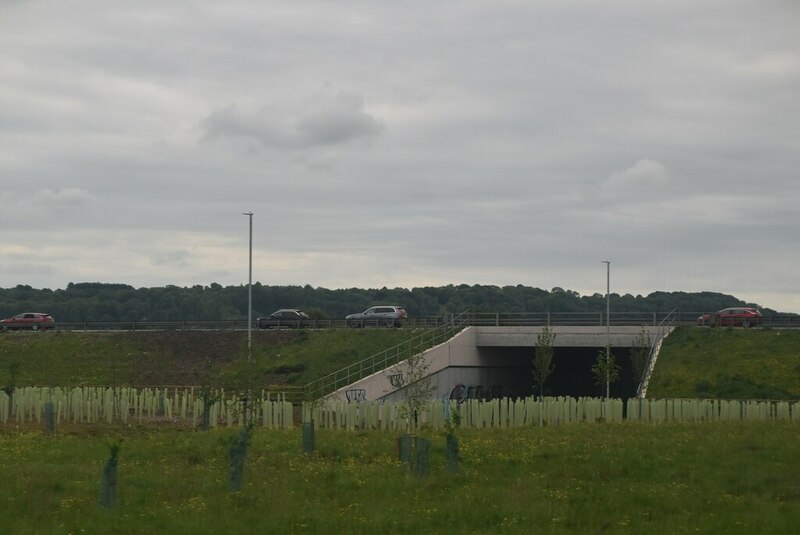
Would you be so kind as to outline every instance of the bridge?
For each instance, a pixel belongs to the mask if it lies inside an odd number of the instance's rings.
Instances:
[[[658,325],[666,316],[671,316],[676,324],[694,325],[703,311],[643,312],[614,311],[607,318],[604,311],[596,312],[547,312],[535,313],[473,312],[468,314],[470,325],[477,326],[593,326],[602,327],[609,323],[614,326]],[[67,331],[150,331],[201,330],[242,331],[258,329],[258,322],[254,319],[249,325],[246,318],[222,320],[179,320],[169,321],[147,320],[106,321],[98,320],[76,321],[57,321],[51,328]],[[300,321],[289,321],[278,328],[335,329],[351,329],[344,318],[315,319],[311,318]],[[435,329],[451,323],[452,313],[435,317],[410,317],[403,321],[402,328],[415,329]],[[760,326],[774,328],[800,328],[800,315],[784,313],[761,317]],[[366,323],[366,328],[383,326]]]
[[[532,361],[538,337],[546,326],[540,325],[474,325],[474,318],[462,318],[449,329],[442,327],[442,335],[429,348],[415,352],[413,348],[399,348],[384,355],[378,355],[329,376],[327,384],[328,397],[357,401],[375,400],[396,401],[403,400],[409,380],[421,379],[430,383],[430,396],[439,398],[453,395],[510,396],[526,396],[532,393]],[[624,388],[630,392],[628,396],[646,394],[646,386],[662,341],[675,327],[674,317],[665,316],[660,323],[653,325],[554,325],[549,328],[555,336],[553,342],[556,370],[552,381],[557,385],[569,385],[574,390],[549,393],[557,395],[575,395],[574,386],[584,390],[591,387],[591,366],[596,360],[599,349],[610,345],[621,368],[631,374],[627,354],[645,338],[649,354],[648,371],[637,381],[627,380]],[[458,386],[465,392],[453,394]]]

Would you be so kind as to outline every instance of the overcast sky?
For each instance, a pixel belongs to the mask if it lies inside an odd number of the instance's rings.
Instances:
[[[536,1],[218,1],[0,0],[0,287],[64,288],[69,282],[120,282],[138,287],[248,283],[248,218],[240,213],[253,211],[253,280],[269,285],[308,284],[330,288],[472,284],[556,286],[586,294],[606,291],[606,259],[611,261],[611,292],[645,295],[654,291],[718,291],[782,311],[800,312],[800,2],[792,0]]]

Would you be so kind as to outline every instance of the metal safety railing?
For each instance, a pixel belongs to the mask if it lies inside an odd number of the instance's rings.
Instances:
[[[675,311],[670,313],[650,312],[614,312],[607,317],[604,311],[597,312],[553,312],[531,313],[476,312],[470,314],[471,325],[478,326],[602,326],[609,324],[614,326],[645,325],[656,325],[670,314],[674,315]],[[689,316],[694,321],[695,316]]]
[[[639,384],[637,388],[636,398],[645,398],[650,378],[654,369],[659,352],[664,339],[670,334],[677,324],[677,317],[676,310],[674,310],[664,318],[658,326],[651,343],[648,355],[647,363],[645,367]]]
[[[405,360],[437,345],[445,342],[467,327],[471,325],[471,315],[467,312],[446,318],[438,327],[427,330],[410,339],[381,352],[326,375],[306,385],[304,389],[305,398],[309,400],[318,399],[334,391]]]

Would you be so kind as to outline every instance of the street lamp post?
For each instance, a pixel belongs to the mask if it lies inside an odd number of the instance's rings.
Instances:
[[[247,392],[242,399],[245,422],[249,424],[250,420],[250,406],[252,394],[251,382],[252,378],[252,233],[252,220],[253,212],[249,211],[241,214],[249,217],[249,251],[248,274],[248,323],[247,327],[248,337],[248,350],[247,361],[248,369],[247,373],[248,381],[248,387]]]
[[[249,260],[248,283],[248,366],[252,366],[252,227],[252,220],[253,212],[251,211],[241,214],[249,217]]]
[[[610,395],[610,262],[609,260],[601,261],[607,265],[607,280],[606,303],[606,355],[605,353],[606,361],[606,399],[609,399]]]

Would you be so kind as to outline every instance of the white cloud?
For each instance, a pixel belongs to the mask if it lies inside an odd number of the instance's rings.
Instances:
[[[632,166],[624,170],[612,173],[602,184],[604,187],[612,189],[639,188],[645,189],[656,188],[661,188],[667,185],[670,177],[669,173],[664,165],[657,161],[649,159],[641,159]]]

